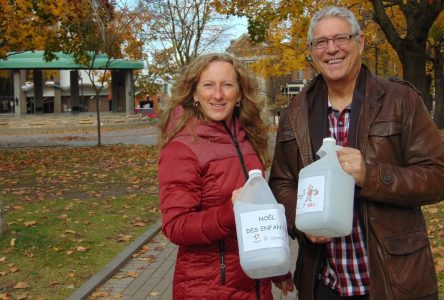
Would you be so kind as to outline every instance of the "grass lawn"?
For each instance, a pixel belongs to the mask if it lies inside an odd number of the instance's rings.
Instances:
[[[157,172],[157,164],[154,147],[114,145],[110,146],[75,148],[49,148],[6,150],[0,151],[0,196],[3,201],[6,221],[9,230],[8,235],[0,239],[0,299],[65,299],[118,254],[160,217],[158,201]]]

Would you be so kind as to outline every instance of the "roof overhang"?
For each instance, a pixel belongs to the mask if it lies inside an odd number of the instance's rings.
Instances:
[[[143,69],[144,65],[143,61],[139,61],[120,59],[108,59],[108,56],[104,54],[100,54],[95,56],[93,64],[88,66],[75,63],[74,59],[72,55],[59,52],[55,53],[56,59],[49,61],[44,61],[44,51],[38,51],[32,52],[30,51],[20,53],[10,54],[6,60],[0,60],[0,69],[5,69],[9,70],[18,69],[67,69],[71,70],[76,69],[120,70],[125,69],[130,70],[139,69]]]

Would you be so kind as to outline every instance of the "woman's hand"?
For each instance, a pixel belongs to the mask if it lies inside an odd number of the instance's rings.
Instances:
[[[276,287],[280,289],[283,295],[283,296],[287,296],[288,292],[293,292],[294,290],[294,284],[292,280],[292,278],[289,278],[285,280],[280,282],[274,283]]]
[[[241,190],[243,189],[241,188],[234,190],[232,193],[231,201],[234,207],[235,202],[236,202]]]

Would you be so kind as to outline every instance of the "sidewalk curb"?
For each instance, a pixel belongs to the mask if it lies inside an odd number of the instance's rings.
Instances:
[[[139,250],[145,244],[157,234],[161,229],[161,220],[159,220],[151,226],[138,238],[126,248],[117,256],[101,270],[97,273],[80,287],[67,299],[70,300],[74,300],[87,299],[87,297],[101,285],[114,275],[113,274],[117,271],[127,262],[131,259],[132,254]]]

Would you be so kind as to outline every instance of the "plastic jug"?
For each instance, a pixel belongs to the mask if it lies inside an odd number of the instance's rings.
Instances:
[[[337,147],[335,138],[324,138],[323,143],[317,154],[321,158],[301,170],[299,174],[298,190],[297,195],[296,220],[295,225],[301,231],[311,235],[317,236],[336,237],[349,235],[352,229],[354,188],[355,182],[353,177],[344,172],[339,162],[336,151]]]
[[[241,267],[248,276],[253,279],[270,277],[288,273],[290,269],[290,254],[285,211],[283,205],[277,203],[266,181],[262,176],[262,171],[257,169],[249,171],[249,178],[240,193],[237,200],[234,205],[235,218],[240,260]]]

